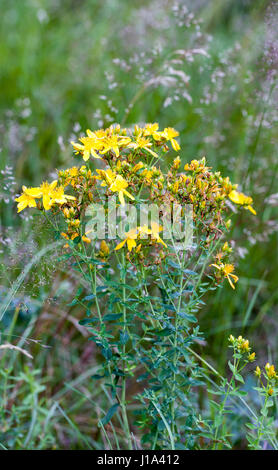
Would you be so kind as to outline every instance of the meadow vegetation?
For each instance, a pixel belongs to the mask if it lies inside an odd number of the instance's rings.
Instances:
[[[93,449],[112,448],[277,449],[277,298],[278,271],[277,266],[277,125],[278,7],[276,1],[205,1],[163,0],[132,2],[125,0],[96,1],[34,0],[18,1],[0,0],[2,16],[0,34],[0,147],[1,163],[0,326],[0,448],[5,449]],[[175,198],[179,190],[174,184],[180,173],[192,174],[192,191],[198,188],[197,177],[200,166],[204,182],[213,177],[221,185],[231,224],[219,227],[230,232],[212,255],[207,240],[198,239],[206,252],[206,278],[201,265],[179,266],[159,252],[167,249],[160,240],[159,230],[147,234],[150,245],[137,251],[127,244],[119,248],[96,245],[92,264],[81,251],[91,246],[70,213],[74,200],[63,198],[65,194],[73,196],[76,188],[69,177],[80,178],[82,188],[90,170],[98,179],[92,185],[103,183],[103,192],[111,188],[120,203],[137,198],[140,179],[131,177],[133,160],[125,168],[117,167],[115,146],[102,146],[95,150],[131,186],[113,185],[115,179],[92,154],[88,164],[79,140],[88,130],[106,129],[115,124],[134,131],[128,142],[124,136],[119,150],[127,148],[137,158],[138,136],[150,139],[151,146],[140,147],[148,166],[153,157],[149,151],[161,154],[154,184],[165,183],[159,178],[168,174],[167,189]],[[130,329],[132,310],[127,307],[125,322],[114,307],[125,306],[139,289],[144,293],[149,305],[136,304],[139,327],[130,336],[120,335],[119,328]],[[113,331],[119,344],[112,344],[113,358],[95,341],[91,316],[97,315],[99,308],[108,321],[108,332],[103,329],[101,341],[114,342],[106,335]],[[126,253],[131,264],[140,263],[140,250],[155,250],[154,240],[159,249],[156,253],[162,263],[142,270],[135,284],[133,270],[126,267]],[[23,185],[37,189],[29,197],[41,211],[31,207],[16,213]],[[57,207],[61,207],[60,216],[69,221],[68,230],[59,230],[49,215]],[[184,281],[193,283],[194,301],[188,310],[188,292],[179,305]],[[117,284],[113,284],[107,262],[112,253],[120,258],[111,266],[118,273]],[[180,333],[181,322],[172,330],[172,313],[182,314],[187,336]],[[107,290],[112,297],[117,289],[121,299],[112,298],[110,312],[104,312]],[[58,188],[42,188],[40,183],[55,180],[59,176]],[[152,382],[144,369],[147,365],[159,371]],[[139,336],[149,336],[153,348],[141,346]],[[86,167],[80,175],[67,174],[66,169]],[[239,187],[225,186],[218,171]],[[148,134],[145,123],[159,123],[160,130],[155,128]],[[99,280],[97,268],[103,263],[105,282]],[[142,226],[132,238],[138,248]],[[169,364],[174,386],[167,387]],[[242,198],[241,192],[253,198],[252,204]],[[71,189],[56,193],[66,182]],[[113,363],[117,374],[109,372],[109,361]],[[181,408],[173,406],[173,398],[183,404]],[[179,135],[170,134],[169,128],[175,128]],[[77,257],[73,262],[68,249]],[[145,366],[136,368],[137,360]],[[186,181],[180,176],[180,186]],[[154,361],[154,353],[161,361]]]

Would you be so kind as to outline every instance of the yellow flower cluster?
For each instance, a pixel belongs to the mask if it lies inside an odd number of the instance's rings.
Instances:
[[[229,341],[234,349],[239,353],[242,354],[248,354],[247,359],[249,362],[253,362],[255,359],[255,352],[251,352],[251,348],[248,340],[242,337],[243,336],[238,336],[238,338],[236,338],[232,335],[229,336]]]
[[[263,370],[257,365],[254,372],[255,376],[259,379],[261,387],[261,392],[268,397],[278,393],[276,386],[278,381],[278,374],[275,369],[275,366],[267,363]],[[256,358],[255,352],[251,352],[251,348],[248,340],[239,335],[237,339],[231,334],[228,339],[236,354],[237,359],[240,358],[245,358],[245,365],[249,362],[254,362]],[[240,368],[242,370],[244,366]],[[266,379],[263,381],[262,379]]]
[[[106,170],[108,171],[102,170],[96,170],[99,175],[97,178],[102,180],[101,186],[108,186],[109,189],[114,193],[118,193],[119,200],[122,205],[125,205],[124,195],[128,197],[129,199],[134,200],[134,197],[125,189],[129,186],[128,185],[127,181],[120,175],[110,169]]]
[[[24,186],[22,188],[22,193],[19,197],[15,199],[18,203],[18,212],[20,212],[27,207],[37,207],[37,200],[42,199],[43,208],[48,211],[55,204],[63,205],[64,204],[71,200],[75,200],[75,197],[68,195],[64,194],[64,186],[57,186],[57,179],[50,184],[47,182],[42,183],[40,187],[28,188]]]
[[[108,160],[114,157],[118,158],[123,150],[129,151],[130,149],[143,152],[147,152],[153,156],[158,157],[157,153],[151,147],[157,147],[166,146],[166,142],[169,141],[176,152],[181,148],[175,138],[180,134],[174,129],[169,127],[164,129],[163,131],[159,131],[159,127],[157,123],[152,124],[147,124],[142,128],[135,126],[134,131],[127,135],[127,129],[121,129],[120,126],[111,126],[105,130],[101,129],[94,132],[88,129],[86,132],[86,136],[79,139],[79,143],[71,142],[76,153],[81,155],[86,162],[91,156],[98,159],[106,158]]]
[[[58,171],[58,179],[51,183],[45,182],[38,187],[30,188],[23,186],[22,193],[17,199],[19,213],[28,206],[61,214],[67,228],[60,234],[68,240],[83,241],[89,244],[91,240],[83,230],[83,219],[87,206],[92,202],[105,204],[106,199],[116,194],[120,205],[124,206],[127,201],[133,205],[145,201],[159,205],[169,204],[192,205],[194,222],[198,230],[203,234],[204,246],[208,246],[216,240],[229,225],[223,217],[227,211],[227,199],[255,213],[252,207],[252,199],[236,191],[237,185],[233,185],[228,178],[223,178],[219,172],[214,172],[208,167],[205,159],[193,160],[181,169],[181,158],[177,156],[166,173],[161,170],[159,164],[165,152],[169,150],[168,143],[176,151],[180,150],[180,145],[176,139],[179,135],[178,131],[169,126],[160,131],[158,123],[150,123],[141,127],[136,125],[133,129],[122,129],[119,125],[93,131],[87,130],[85,137],[81,137],[78,143],[71,142],[76,154],[80,154],[88,164]],[[123,241],[115,246],[117,250],[126,247],[131,256],[143,256],[141,251],[159,244],[168,249],[159,235],[161,227],[139,226],[131,232],[127,232]],[[231,249],[225,244],[217,255],[213,266],[216,270],[218,278],[226,278],[233,289],[238,278],[234,273],[234,267],[228,260]],[[95,170],[91,164],[94,159],[102,160],[103,167]],[[106,254],[101,250],[106,257],[112,252],[106,250]],[[68,187],[74,194],[66,194]]]
[[[126,238],[114,249],[119,250],[127,243],[128,251],[132,251],[133,248],[136,248],[136,252],[140,251],[142,244],[137,245],[136,240],[142,239],[142,237],[150,235],[152,240],[163,245],[167,247],[164,241],[160,238],[159,233],[163,228],[156,223],[152,223],[151,230],[146,225],[135,228],[131,230],[125,234]]]
[[[271,379],[278,379],[278,375],[275,369],[275,366],[268,363],[265,366],[265,374],[266,378]],[[255,375],[260,378],[262,374],[262,371],[259,366],[257,366],[255,371]]]
[[[255,374],[258,378],[259,379],[264,392],[269,396],[271,396],[275,393],[276,396],[277,394],[277,389],[278,375],[275,369],[275,366],[268,363],[264,366],[264,370],[263,372],[259,366],[256,367]],[[265,386],[262,379],[262,375],[264,377],[266,384]]]

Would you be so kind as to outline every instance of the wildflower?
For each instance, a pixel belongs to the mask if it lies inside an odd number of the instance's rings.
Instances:
[[[156,240],[157,243],[160,243],[166,247],[168,247],[167,246],[164,241],[160,238],[159,233],[159,232],[163,230],[163,228],[156,223],[152,223],[151,226],[151,235],[154,240]]]
[[[181,162],[181,160],[179,156],[175,158],[173,162],[173,168],[174,170],[178,170],[180,166]]]
[[[67,170],[69,175],[69,176],[74,177],[78,176],[78,169],[77,167],[73,167]],[[79,169],[81,170],[85,167],[83,166]]]
[[[141,249],[142,245],[143,244],[139,244],[136,248],[135,250],[137,254],[138,253],[139,253]]]
[[[82,143],[80,144],[72,141],[71,143],[76,152],[76,154],[81,153],[85,162],[90,158],[91,154],[94,158],[101,159],[101,157],[95,152],[103,149],[103,139],[105,135],[104,131],[98,131],[101,133],[97,134],[87,129],[87,137],[83,137],[78,140]]]
[[[274,365],[270,365],[268,362],[265,366],[265,368],[267,376],[269,379],[276,378],[276,373]]]
[[[79,234],[77,232],[73,232],[69,237],[69,234],[62,232],[61,231],[61,236],[62,236],[67,240],[72,240],[72,242],[75,238],[79,237]],[[67,244],[63,246],[65,247],[63,248],[67,248],[70,246]]]
[[[229,246],[228,242],[225,242],[222,248],[223,252],[227,253],[231,253],[233,251],[231,247]]]
[[[255,372],[254,372],[256,376],[260,378],[261,376],[261,370],[259,366],[257,366]]]
[[[125,233],[126,237],[123,241],[119,243],[115,249],[115,250],[119,250],[120,249],[127,243],[128,251],[132,251],[132,249],[136,247],[136,240],[138,235],[138,231],[137,228],[134,228],[129,231]]]
[[[103,141],[103,149],[99,153],[104,154],[110,151],[112,151],[115,153],[116,157],[119,157],[120,148],[125,147],[126,147],[131,140],[129,137],[123,137],[116,135],[110,135],[112,136],[105,137]]]
[[[152,223],[152,227],[150,230],[146,225],[135,228],[126,233],[126,237],[118,246],[117,244],[116,250],[118,250],[124,246],[126,244],[127,244],[129,251],[130,251],[137,246],[135,240],[144,238],[145,235],[149,236],[158,243],[162,243],[165,247],[167,246],[161,238],[160,239],[159,232],[163,229],[158,224],[154,223]],[[136,249],[136,252],[140,252],[141,246],[140,244],[137,251]]]
[[[84,242],[89,244],[90,242],[91,244],[91,239],[89,238],[85,235],[84,236],[83,234],[82,239]]]
[[[80,169],[76,167],[73,167],[63,171],[58,171],[59,179],[60,177],[65,185],[69,185],[69,184],[75,187],[79,173],[82,174],[84,166],[83,165]]]
[[[22,193],[19,197],[14,200],[18,202],[17,209],[18,209],[18,213],[20,212],[27,207],[36,207],[36,199],[41,197],[41,192],[39,188],[27,188],[26,186],[22,186]]]
[[[99,178],[103,180],[101,185],[104,186],[108,186],[111,191],[114,192],[118,192],[119,199],[121,204],[124,206],[125,204],[124,195],[131,199],[132,200],[134,200],[134,197],[125,189],[129,186],[128,185],[127,181],[120,175],[118,175],[110,169],[106,170],[108,171],[98,169],[96,170],[99,175],[98,180]]]
[[[233,341],[233,346],[237,348],[238,352],[243,353],[250,352],[250,349],[249,340],[246,339],[241,336],[237,336],[239,337]],[[252,357],[255,358],[255,353],[253,353]],[[251,357],[251,354],[250,355]]]
[[[110,186],[116,178],[117,174],[115,173],[109,168],[109,169],[105,171],[106,170],[97,169],[96,172],[100,175],[96,178],[98,179],[102,179],[103,180],[101,186],[106,186],[106,185]]]
[[[43,182],[40,187],[39,189],[41,190],[43,201],[43,206],[45,210],[49,210],[52,204],[52,197],[55,187],[56,189],[57,184],[57,180],[55,180],[50,184],[47,182]]]
[[[141,162],[137,163],[132,169],[132,173],[135,173],[144,167],[144,164]]]
[[[177,132],[174,128],[168,127],[169,128],[165,128],[162,134],[166,139],[170,141],[173,148],[176,151],[180,150],[180,146],[176,140],[175,141],[175,137],[179,136],[179,132]]]
[[[128,187],[128,183],[127,182],[121,175],[117,175],[117,176],[109,188],[112,192],[118,192],[119,199],[121,204],[124,206],[125,204],[124,195],[125,195],[132,200],[134,200],[134,197],[125,189]]]
[[[147,124],[146,125],[143,131],[143,135],[146,136],[151,136],[157,141],[161,140],[162,136],[162,133],[158,131],[159,127],[158,123],[149,124],[151,123]]]
[[[250,349],[249,344],[249,340],[243,340],[239,346],[239,349],[243,352],[248,352]]]
[[[254,362],[255,360],[255,352],[254,352],[250,354],[249,354],[247,359],[248,359],[249,362]]]
[[[268,391],[268,395],[271,396],[272,396],[274,392],[273,388],[269,388]]]
[[[106,242],[104,241],[106,240],[102,240],[100,246],[100,252],[99,252],[101,256],[106,257],[109,255],[109,248]]]
[[[70,218],[70,212],[68,208],[65,208],[63,211],[63,215],[64,213],[65,218]]]
[[[78,219],[74,219],[76,220],[72,220],[68,222],[71,227],[73,227],[78,228],[80,225],[80,220]]]
[[[51,199],[50,203],[50,207],[55,203],[59,204],[63,204],[67,203],[69,200],[73,200],[77,199],[73,196],[64,194],[64,188],[63,186],[59,186],[54,189],[54,191],[51,191],[50,195]]]
[[[229,342],[234,343],[235,339],[233,335],[230,335],[228,339]]]
[[[134,142],[131,142],[128,146],[129,148],[138,149],[144,150],[148,152],[152,155],[157,158],[158,156],[155,152],[150,149],[150,148],[152,145],[152,144],[149,139],[146,138],[141,136],[141,134],[139,134]]]
[[[173,193],[176,194],[178,192],[179,188],[179,182],[178,180],[176,181],[175,182],[172,188]]]
[[[220,265],[214,264],[211,265],[220,271],[228,281],[232,288],[235,289],[235,287],[233,283],[234,282],[236,283],[238,280],[238,276],[237,276],[234,274],[232,274],[234,270],[234,266],[231,264],[226,264],[220,263]]]
[[[153,176],[153,171],[154,170],[144,169],[141,174],[148,183],[150,183]]]
[[[253,214],[256,215],[256,211],[252,208],[253,200],[251,197],[247,196],[244,194],[235,190],[232,190],[229,194],[229,199],[233,202],[235,203],[243,206]]]

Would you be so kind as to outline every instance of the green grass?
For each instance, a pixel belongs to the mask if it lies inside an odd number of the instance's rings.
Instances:
[[[277,192],[277,127],[274,119],[277,95],[266,78],[264,13],[270,2],[210,1],[196,11],[196,18],[203,17],[203,38],[196,40],[192,29],[177,27],[172,18],[171,8],[174,2],[163,2],[163,8],[158,8],[159,2],[111,0],[104,2],[93,0],[66,1],[62,0],[13,1],[0,0],[2,16],[0,35],[0,125],[1,169],[11,165],[15,180],[14,189],[1,187],[2,196],[19,190],[22,184],[37,185],[57,168],[67,167],[75,162],[69,142],[73,135],[77,136],[88,127],[95,128],[101,118],[104,126],[125,120],[125,125],[141,122],[157,121],[177,128],[180,132],[183,162],[206,155],[211,166],[224,172],[254,198],[257,218],[248,213],[234,215],[235,225],[232,237],[246,254],[242,259],[236,251],[237,273],[240,279],[235,293],[227,285],[210,295],[199,317],[201,329],[205,334],[206,342],[198,351],[222,374],[227,358],[227,338],[229,334],[244,334],[254,345],[261,365],[268,359],[277,363],[277,302],[278,298],[277,233],[277,205],[267,203],[266,198]],[[0,443],[1,448],[97,448],[106,440],[96,423],[106,405],[102,389],[95,389],[90,377],[95,368],[95,349],[86,340],[87,332],[77,324],[83,313],[76,307],[69,307],[72,292],[80,283],[63,263],[57,265],[49,255],[36,262],[41,249],[53,242],[52,233],[37,217],[26,220],[17,216],[13,202],[6,203],[1,199],[1,236],[11,240],[1,247],[0,261],[1,265],[0,291],[1,343],[17,344],[32,355],[32,360],[20,352],[7,349],[0,356],[2,376],[0,390],[2,397]],[[190,49],[208,47],[209,57],[197,54],[193,63],[183,62],[179,68],[191,77],[184,89],[192,98],[192,103],[185,99],[176,100],[171,106],[163,107],[166,98],[176,90],[160,84],[157,88],[146,86],[150,77],[161,77],[163,68],[176,49]],[[153,61],[146,65],[142,56],[127,72],[112,61],[117,58],[129,64],[130,59],[142,52]],[[162,53],[152,56],[158,42],[162,42]],[[127,115],[126,108],[137,96],[133,107]],[[142,64],[146,77],[137,78]],[[114,78],[109,81],[106,74],[113,74]],[[213,36],[208,43],[207,35]]]

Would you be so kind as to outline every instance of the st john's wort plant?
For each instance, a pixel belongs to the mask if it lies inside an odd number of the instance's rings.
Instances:
[[[258,409],[248,404],[248,393],[244,387],[248,373],[249,364],[256,362],[256,354],[252,349],[248,340],[239,335],[236,339],[232,334],[229,338],[229,347],[233,350],[232,360],[227,363],[231,374],[230,379],[222,377],[218,391],[209,391],[220,397],[219,401],[210,400],[210,403],[215,413],[214,419],[209,427],[209,433],[203,435],[211,440],[213,449],[220,449],[231,448],[231,440],[232,436],[231,429],[229,425],[229,416],[233,417],[233,408],[236,400],[242,403],[247,412],[248,420],[245,420],[245,430],[244,434],[248,442],[248,448],[255,450],[262,450],[266,444],[271,449],[277,450],[278,444],[276,437],[274,417],[276,407],[274,400],[277,395],[277,374],[274,365],[266,364],[263,371],[258,366],[250,372],[258,379],[258,386],[253,385],[251,390],[259,395],[259,401],[260,405]]]
[[[165,171],[164,155],[171,149],[179,152],[178,131],[169,127],[159,131],[158,123],[123,130],[119,125],[94,131],[88,130],[78,143],[72,142],[76,155],[82,156],[86,164],[58,172],[58,178],[50,183],[44,182],[38,187],[28,188],[23,186],[22,193],[17,199],[19,213],[28,206],[41,211],[53,228],[55,237],[65,239],[63,259],[68,261],[78,272],[88,289],[80,288],[70,305],[80,304],[87,313],[82,323],[88,328],[100,354],[97,358],[99,370],[92,379],[101,382],[111,406],[108,410],[103,410],[99,425],[109,448],[137,448],[139,435],[143,447],[156,449],[199,448],[203,425],[196,392],[203,384],[205,373],[195,360],[193,344],[202,340],[197,319],[197,313],[208,290],[215,289],[225,278],[234,290],[238,279],[231,261],[232,250],[225,239],[231,225],[229,217],[229,204],[234,203],[255,214],[252,204],[252,198],[237,191],[237,186],[208,167],[205,159],[192,161],[181,168],[181,160],[178,155]],[[132,220],[125,214],[117,223],[109,224],[112,199],[116,204],[111,208],[124,210],[128,201],[130,207],[136,209],[147,203],[158,208],[158,220]],[[94,170],[93,164],[100,161],[101,168]],[[122,225],[124,236],[114,229]],[[175,205],[182,208],[176,219]],[[174,233],[178,225],[184,230]],[[193,237],[180,235],[190,234],[193,229]],[[187,215],[190,206],[191,219]]]
[[[276,398],[278,393],[277,382],[278,376],[274,366],[267,363],[262,371],[259,366],[256,367],[255,374],[258,380],[258,384],[255,388],[259,395],[261,404],[258,416],[249,423],[247,425],[249,429],[247,436],[249,447],[254,450],[259,450],[263,449],[265,444],[268,443],[272,449],[278,450],[278,444],[276,434],[275,417],[277,414],[277,405]]]

